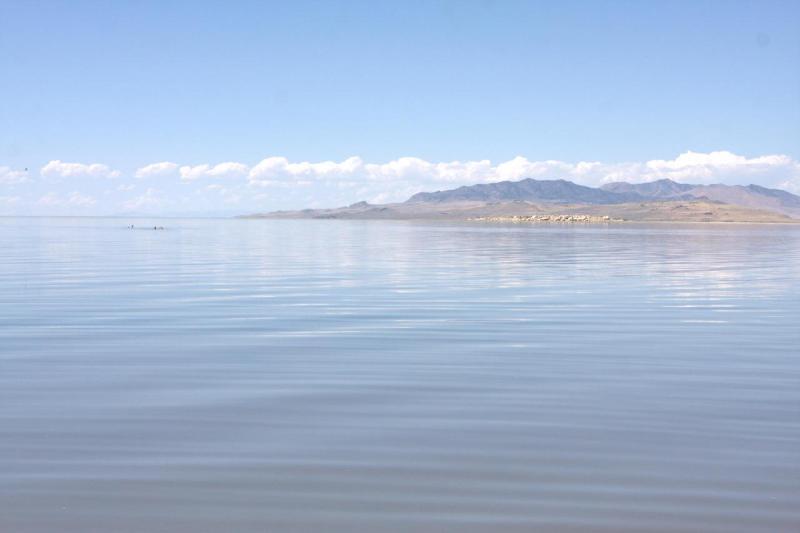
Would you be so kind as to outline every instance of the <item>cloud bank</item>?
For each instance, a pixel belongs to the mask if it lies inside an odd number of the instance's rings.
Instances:
[[[583,161],[575,163],[553,160],[531,160],[521,156],[494,165],[490,160],[431,162],[416,157],[403,157],[381,164],[367,163],[357,156],[338,162],[291,162],[282,157],[270,157],[253,166],[248,173],[249,186],[268,187],[293,183],[304,186],[316,182],[337,182],[341,185],[374,189],[379,183],[384,189],[379,193],[382,200],[401,200],[403,196],[429,188],[440,188],[525,178],[546,179],[564,179],[588,186],[598,186],[615,181],[644,182],[666,179],[688,183],[707,184],[711,183],[744,184],[755,183],[800,192],[800,163],[785,155],[768,155],[749,158],[726,151],[703,153],[688,151],[670,160],[653,160],[641,162],[608,163],[597,161]]]
[[[82,194],[77,191],[73,191],[65,195],[60,195],[54,192],[50,192],[39,198],[37,203],[40,205],[50,207],[58,206],[79,207],[90,207],[95,205],[97,201],[94,197]]]
[[[136,170],[135,175],[136,178],[149,178],[159,176],[168,176],[173,174],[178,169],[178,165],[176,163],[168,162],[160,162],[147,165]]]
[[[215,164],[183,165],[166,161],[149,164],[134,170],[135,178],[168,177],[178,175],[183,183],[203,179],[246,177],[251,186],[266,187],[283,183],[340,180],[359,180],[364,183],[379,181],[387,183],[399,181],[450,184],[465,184],[530,178],[547,179],[567,179],[582,184],[595,186],[615,181],[644,182],[667,178],[676,181],[698,183],[734,183],[745,179],[774,181],[778,178],[791,187],[800,175],[800,163],[786,155],[767,155],[750,158],[725,151],[703,153],[688,151],[670,160],[652,160],[644,162],[609,163],[595,161],[567,162],[555,160],[530,160],[522,156],[496,164],[488,160],[433,162],[414,157],[403,157],[384,163],[368,163],[356,155],[342,161],[292,162],[285,157],[275,156],[266,158],[252,166],[239,162],[226,162]],[[45,177],[120,177],[121,172],[99,163],[70,163],[54,160],[43,166],[40,173]],[[0,183],[21,183],[27,179],[27,173],[0,166]]]
[[[215,165],[204,164],[195,166],[183,166],[179,169],[181,180],[186,181],[192,181],[204,178],[233,177],[242,176],[248,172],[248,166],[242,163],[232,162],[226,162]]]
[[[90,164],[63,162],[59,160],[52,160],[42,167],[40,171],[41,176],[48,177],[62,178],[85,177],[108,178],[115,178],[121,176],[121,171],[110,169],[106,164],[94,163]]]
[[[15,185],[23,183],[28,180],[28,172],[21,170],[14,170],[6,166],[0,166],[0,185]]]
[[[103,163],[49,161],[36,173],[0,165],[0,181],[3,211],[40,214],[57,213],[115,214],[130,212],[246,212],[262,210],[344,205],[363,199],[374,203],[402,201],[417,192],[438,190],[473,184],[526,178],[545,179],[565,179],[585,185],[596,186],[615,181],[646,182],[665,178],[687,183],[759,184],[800,193],[800,162],[787,155],[775,154],[748,157],[727,151],[699,152],[688,151],[673,158],[633,162],[533,160],[520,156],[499,163],[484,159],[460,161],[434,162],[415,157],[402,157],[386,162],[369,162],[355,155],[338,161],[293,161],[281,156],[271,156],[254,163],[232,161],[189,165],[170,161],[153,162],[124,173]],[[142,186],[149,179],[157,179],[156,188]],[[113,182],[96,178],[117,178]]]

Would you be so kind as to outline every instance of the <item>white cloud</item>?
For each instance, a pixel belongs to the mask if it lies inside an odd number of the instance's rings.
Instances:
[[[641,182],[667,178],[677,181],[699,183],[733,183],[756,182],[800,190],[800,163],[785,155],[767,155],[749,158],[726,151],[704,153],[688,151],[670,160],[653,160],[642,162],[607,163],[596,161],[567,162],[556,160],[530,160],[522,156],[496,164],[488,160],[433,162],[414,157],[403,157],[383,163],[368,163],[356,155],[340,161],[293,162],[285,157],[275,156],[264,159],[251,168],[247,164],[239,162],[179,166],[175,163],[167,161],[149,164],[136,170],[135,177],[142,178],[178,174],[184,183],[200,179],[247,177],[250,185],[263,187],[309,186],[322,181],[336,182],[339,189],[353,189],[360,183],[378,182],[398,190],[407,187],[444,187],[507,180],[517,180],[529,177],[540,179],[566,179],[587,185],[599,185],[613,181]],[[119,176],[119,172],[101,164],[67,163],[55,160],[42,167],[42,176]],[[25,180],[20,172],[0,166],[0,182]]]
[[[769,155],[752,158],[737,155],[727,151],[718,151],[707,153],[700,153],[688,151],[671,160],[652,160],[645,163],[645,168],[641,174],[645,176],[667,177],[679,181],[693,181],[701,183],[708,183],[727,180],[734,178],[759,177],[769,174],[777,170],[782,171],[787,175],[796,174],[798,170],[798,164],[789,157],[784,155]]]
[[[64,196],[58,194],[54,192],[47,193],[38,199],[37,204],[48,207],[62,206],[83,207],[90,207],[96,205],[96,199],[91,196],[82,194],[76,190]]]
[[[239,204],[243,198],[242,191],[237,188],[232,188],[224,186],[220,184],[211,184],[196,192],[199,193],[205,192],[208,193],[216,193],[222,200],[225,204]]]
[[[118,170],[114,170],[106,165],[97,163],[89,164],[63,162],[59,160],[52,160],[42,167],[40,172],[42,176],[47,177],[65,178],[70,177],[85,177],[108,178],[115,178],[120,176],[121,174]]]
[[[125,201],[122,205],[123,210],[128,211],[134,211],[147,208],[158,207],[164,204],[165,200],[156,189],[148,188],[143,194]]]
[[[28,180],[28,176],[27,171],[13,170],[9,167],[5,166],[0,166],[0,184],[7,185],[14,185],[19,184],[24,182]]]
[[[307,162],[291,162],[283,157],[271,157],[263,160],[251,169],[248,176],[252,185],[272,185],[282,180],[305,179],[354,179],[385,181],[414,181],[432,183],[476,183],[527,178],[552,179],[562,178],[593,185],[619,180],[638,182],[669,178],[678,181],[705,183],[713,181],[729,182],[744,178],[771,178],[777,175],[796,177],[800,171],[799,164],[787,155],[771,155],[749,158],[724,151],[701,153],[688,151],[671,160],[657,160],[627,163],[604,163],[596,161],[584,161],[573,163],[555,160],[531,161],[522,156],[494,165],[488,160],[440,162],[436,163],[413,157],[404,157],[381,164],[365,163],[358,157],[351,157],[339,163],[331,161],[317,163]]]
[[[96,204],[96,200],[93,196],[84,195],[76,191],[74,191],[67,196],[67,205],[81,206],[86,207],[92,206]]]
[[[462,162],[458,161],[433,163],[414,157],[402,157],[395,160],[381,164],[367,164],[363,166],[369,179],[382,181],[403,180],[431,180],[439,182],[458,182],[466,180],[481,181],[485,180],[492,170],[491,162],[487,160]]]
[[[216,177],[239,177],[248,174],[248,166],[242,163],[234,162],[224,162],[213,166],[205,164],[194,166],[181,166],[179,170],[182,181],[188,182],[203,178]]]
[[[363,161],[358,157],[351,157],[339,163],[331,161],[326,161],[315,163],[307,162],[291,163],[286,157],[270,157],[261,161],[251,169],[248,176],[250,181],[255,183],[275,181],[287,178],[300,178],[304,177],[321,178],[332,176],[348,175],[363,169]]]
[[[659,169],[666,169],[670,170],[703,167],[714,167],[735,168],[748,167],[752,168],[767,167],[778,165],[785,165],[791,163],[791,158],[784,155],[767,155],[749,159],[743,156],[737,155],[727,151],[718,151],[707,153],[702,153],[687,151],[671,161],[657,160],[652,160],[647,163],[648,167]]]
[[[786,190],[796,195],[800,195],[800,174],[792,180],[788,180],[780,182],[775,185],[778,188]]]
[[[775,154],[749,158],[726,151],[704,153],[688,151],[670,160],[653,160],[642,162],[607,163],[596,161],[567,162],[556,160],[530,160],[522,156],[496,164],[488,160],[433,162],[414,157],[403,157],[383,163],[368,163],[356,155],[340,161],[292,162],[284,157],[275,156],[264,159],[251,168],[247,164],[238,162],[179,166],[175,163],[167,161],[149,164],[136,170],[134,176],[141,178],[179,174],[182,181],[187,182],[209,178],[230,178],[247,176],[250,185],[269,187],[277,185],[310,185],[320,181],[341,182],[340,188],[352,188],[354,184],[371,182],[443,185],[457,185],[527,178],[550,179],[562,178],[588,185],[599,185],[613,181],[643,182],[666,178],[684,182],[705,183],[719,182],[723,183],[760,182],[775,186],[800,187],[800,163],[786,155]],[[102,164],[67,163],[55,160],[42,167],[42,176],[72,177],[77,176],[116,177],[121,173]],[[0,183],[20,183],[26,179],[26,173],[0,166]]]
[[[365,163],[360,157],[352,157],[340,162],[290,162],[286,157],[271,157],[263,160],[251,169],[248,176],[250,185],[264,187],[288,187],[313,184],[323,187],[335,183],[338,190],[352,189],[362,185],[358,190],[363,196],[388,201],[402,200],[411,193],[423,190],[433,190],[471,184],[528,178],[543,179],[564,179],[591,186],[596,186],[615,181],[644,182],[667,178],[676,181],[701,184],[710,183],[744,184],[754,183],[800,191],[800,163],[785,155],[767,155],[750,158],[725,151],[703,153],[687,151],[670,160],[655,160],[640,162],[606,163],[597,161],[582,161],[575,163],[553,160],[532,161],[522,156],[494,165],[488,160],[433,162],[413,157],[403,157],[384,163]]]
[[[520,156],[499,163],[483,159],[476,160],[433,162],[415,157],[402,157],[385,162],[370,163],[356,156],[337,161],[291,161],[285,157],[269,157],[252,166],[238,162],[183,166],[167,161],[145,165],[134,172],[137,177],[178,175],[184,184],[166,183],[162,192],[150,189],[119,204],[128,210],[185,205],[193,209],[211,209],[224,203],[238,203],[245,212],[252,206],[275,208],[305,207],[313,203],[321,205],[342,205],[365,199],[372,202],[402,201],[417,192],[449,189],[464,185],[528,178],[543,179],[564,179],[591,186],[597,186],[613,181],[643,182],[666,178],[689,183],[759,184],[800,193],[800,162],[787,155],[774,154],[749,157],[726,151],[698,152],[687,151],[673,158],[634,162],[533,160]],[[42,168],[42,176],[114,176],[120,173],[100,164],[89,165],[51,161]],[[62,191],[49,193],[39,198],[39,206],[97,206],[103,203],[83,194],[97,193],[88,182],[82,191],[66,194]],[[0,184],[23,181],[27,177],[6,167],[0,167]],[[125,193],[136,189],[136,182],[127,180],[117,183],[116,192]]]
[[[135,173],[135,178],[147,178],[159,176],[168,176],[174,174],[178,167],[176,163],[166,161],[151,164],[138,168]]]

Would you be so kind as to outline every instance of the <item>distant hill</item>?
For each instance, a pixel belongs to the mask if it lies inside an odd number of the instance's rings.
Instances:
[[[518,181],[505,181],[487,184],[480,184],[469,186],[464,186],[450,190],[431,192],[422,192],[412,196],[406,203],[444,203],[466,201],[494,202],[501,201],[531,201],[538,202],[561,203],[610,204],[640,199],[639,196],[583,186],[564,180],[537,180],[528,178]]]
[[[598,217],[608,216],[616,221],[643,222],[697,222],[800,223],[800,219],[792,219],[785,215],[771,211],[753,209],[705,200],[690,200],[662,201],[654,201],[613,204],[580,204],[536,203],[521,201],[482,202],[472,201],[463,201],[447,203],[424,202],[375,205],[360,202],[347,207],[293,211],[283,211],[250,215],[250,218],[297,219],[428,220],[467,220],[479,218],[542,215],[578,215]]]
[[[786,216],[800,220],[800,197],[785,191],[753,185],[744,186],[684,184],[665,179],[646,183],[617,182],[594,188],[580,185],[564,180],[537,180],[528,178],[518,181],[508,181],[459,187],[451,190],[417,193],[403,203],[376,205],[360,202],[342,208],[290,211],[250,215],[256,217],[279,218],[458,219],[490,216],[546,214],[577,214],[606,215],[627,220],[653,221],[742,222],[770,222],[793,221]]]
[[[756,185],[725,185],[721,184],[705,185],[684,184],[665,179],[652,182],[633,184],[623,182],[611,183],[603,186],[602,189],[611,192],[632,195],[639,195],[642,199],[653,200],[670,200],[696,198],[710,200],[738,206],[772,211],[800,218],[800,197],[783,190],[771,189]]]
[[[603,190],[620,194],[634,195],[642,199],[646,198],[650,199],[673,198],[686,195],[687,192],[698,186],[695,185],[679,183],[668,179],[663,179],[655,181],[635,184],[624,182],[609,183],[600,188]]]
[[[528,178],[518,181],[508,181],[459,187],[454,189],[434,192],[423,192],[413,195],[406,203],[414,204],[421,203],[484,202],[508,202],[521,201],[542,203],[605,205],[638,202],[704,199],[738,206],[772,211],[800,218],[800,197],[784,191],[753,185],[744,186],[715,184],[709,185],[685,184],[666,179],[643,183],[614,182],[595,189],[564,180],[537,180]]]

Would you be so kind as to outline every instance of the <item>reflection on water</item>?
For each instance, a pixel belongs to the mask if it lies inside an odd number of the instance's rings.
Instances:
[[[123,219],[0,219],[0,531],[17,532],[422,531],[794,531],[800,528],[800,327],[800,229],[777,226],[684,226],[536,227],[342,221],[161,220],[167,231],[128,230]]]

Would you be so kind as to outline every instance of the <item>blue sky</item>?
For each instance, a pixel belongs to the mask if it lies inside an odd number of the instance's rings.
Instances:
[[[754,182],[800,190],[800,2],[533,2],[494,1],[458,2],[42,2],[0,1],[0,214],[219,213],[345,203],[358,200],[397,200],[412,192],[504,178],[566,178],[592,185],[619,178],[641,181],[666,177],[688,181]],[[158,162],[158,172],[143,172]]]

